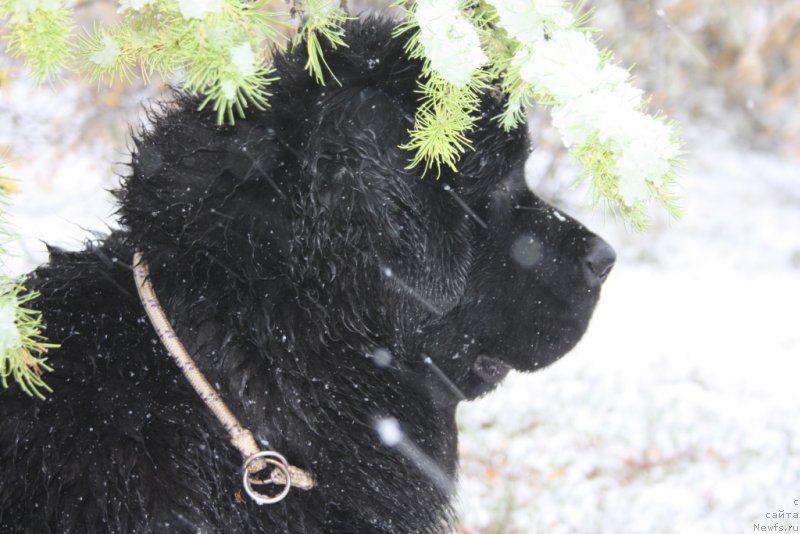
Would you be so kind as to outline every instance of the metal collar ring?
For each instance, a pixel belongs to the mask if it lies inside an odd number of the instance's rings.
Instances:
[[[274,451],[261,451],[251,456],[245,460],[243,467],[242,481],[246,492],[254,501],[260,505],[267,504],[273,504],[281,501],[287,496],[291,488],[291,476],[288,462],[282,455]],[[260,464],[268,464],[277,468],[282,475],[276,482],[275,474],[274,470],[270,479],[264,480],[257,480],[252,477],[256,474],[251,470],[258,459]],[[258,484],[283,484],[281,491],[273,496],[266,495],[256,491],[253,487],[253,483]]]

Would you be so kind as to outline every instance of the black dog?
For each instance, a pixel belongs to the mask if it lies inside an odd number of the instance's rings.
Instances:
[[[406,170],[410,153],[399,149],[412,125],[420,65],[404,57],[404,39],[392,39],[390,23],[372,19],[347,25],[348,48],[327,51],[326,59],[341,83],[319,87],[305,72],[303,47],[275,60],[279,76],[269,110],[251,113],[232,127],[216,127],[212,113],[197,112],[197,100],[187,97],[155,114],[153,126],[137,140],[130,173],[118,193],[124,230],[81,252],[52,251],[50,263],[33,272],[28,285],[43,295],[34,304],[45,313],[47,337],[63,346],[50,355],[52,392],[46,402],[33,401],[14,388],[0,393],[0,532],[348,532],[435,533],[453,528],[450,489],[457,470],[456,404],[491,391],[510,368],[526,371],[544,367],[570,350],[583,334],[615,255],[604,242],[530,193],[524,185],[523,166],[529,151],[525,127],[503,133],[494,119],[504,104],[487,93],[478,125],[470,135],[475,149],[459,162],[459,173],[424,177],[421,169]],[[231,409],[259,440],[315,476],[319,486],[308,491],[294,489],[282,503],[260,507],[241,494],[241,458],[221,426],[179,372],[145,316],[132,278],[131,261],[137,248],[149,263],[155,290],[179,336]]]

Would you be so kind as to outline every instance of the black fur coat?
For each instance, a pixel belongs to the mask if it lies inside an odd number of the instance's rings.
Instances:
[[[339,81],[319,87],[304,71],[304,47],[275,59],[279,77],[269,108],[229,127],[216,127],[213,114],[197,111],[198,100],[185,96],[153,113],[153,124],[138,136],[130,168],[118,192],[122,229],[79,252],[52,250],[50,261],[32,273],[28,285],[43,295],[33,304],[44,312],[47,337],[63,346],[50,354],[52,395],[44,403],[27,397],[14,387],[0,393],[0,532],[341,533],[439,533],[453,528],[452,486],[457,470],[456,404],[489,392],[511,368],[532,372],[570,351],[585,330],[603,281],[613,262],[613,251],[594,235],[529,192],[522,177],[529,143],[524,127],[504,133],[493,120],[504,104],[487,93],[478,125],[469,135],[475,150],[461,160],[458,174],[445,171],[439,179],[408,167],[409,153],[398,148],[408,137],[416,105],[419,63],[408,60],[386,21],[369,19],[347,25],[348,46],[325,54]],[[144,314],[132,278],[131,261],[135,249],[141,250],[150,266],[154,287],[179,335],[224,400],[262,444],[315,475],[320,486],[310,491],[293,490],[281,504],[261,507],[241,495],[241,459],[222,428],[176,368]],[[375,425],[396,420],[403,435],[400,442],[382,440]]]

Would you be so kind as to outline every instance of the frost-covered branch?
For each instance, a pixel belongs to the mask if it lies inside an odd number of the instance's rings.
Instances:
[[[305,4],[305,13],[299,12],[298,15],[302,15],[302,23],[295,37],[294,44],[299,45],[305,37],[307,49],[308,59],[305,67],[318,83],[324,84],[325,70],[335,78],[335,74],[330,69],[325,61],[322,46],[321,39],[324,38],[332,48],[347,47],[344,39],[344,31],[341,25],[350,18],[343,10],[327,0],[307,0]]]
[[[642,91],[632,85],[628,71],[615,64],[612,53],[598,49],[581,19],[560,0],[486,0],[486,4],[494,11],[495,30],[505,32],[509,42],[497,59],[499,74],[511,103],[503,119],[504,126],[511,127],[519,121],[523,103],[533,101],[550,107],[554,125],[573,156],[583,166],[582,177],[590,181],[595,203],[605,201],[614,213],[620,213],[635,229],[645,229],[648,223],[647,207],[650,200],[661,203],[672,216],[680,214],[671,190],[682,151],[674,126],[663,117],[647,115]]]
[[[671,190],[682,151],[673,123],[660,116],[647,115],[643,92],[632,85],[628,71],[615,63],[611,52],[598,50],[582,17],[563,0],[488,0],[475,2],[419,0],[407,10],[407,19],[399,30],[413,32],[408,45],[410,55],[423,60],[422,102],[408,148],[415,151],[413,162],[425,161],[427,167],[445,165],[454,168],[460,155],[468,148],[467,133],[473,126],[477,93],[490,81],[498,83],[508,98],[506,109],[498,119],[507,130],[522,122],[527,108],[536,103],[550,107],[554,124],[572,155],[582,166],[582,181],[590,182],[595,205],[602,202],[637,230],[647,228],[649,203],[656,200],[674,217],[680,214]]]
[[[68,41],[69,34],[73,31],[74,25],[71,10],[66,7],[62,0],[0,0],[0,19],[7,19],[5,39],[12,54],[24,57],[34,76],[40,81],[56,77],[68,62],[74,58],[74,51]]]
[[[395,34],[408,33],[408,55],[424,62],[419,87],[421,102],[406,148],[412,152],[411,165],[424,164],[426,169],[456,168],[458,160],[470,148],[467,134],[474,124],[480,94],[491,84],[497,84],[508,97],[506,110],[498,119],[507,130],[519,124],[532,104],[548,106],[566,147],[582,166],[582,179],[591,184],[595,204],[603,202],[638,230],[647,227],[649,202],[659,202],[673,215],[679,214],[672,188],[682,149],[673,124],[660,115],[647,114],[644,93],[632,85],[628,71],[616,64],[611,53],[597,48],[577,9],[562,0],[420,0],[398,3],[407,13]],[[9,19],[9,51],[25,58],[37,79],[55,78],[60,70],[76,62],[94,79],[131,78],[138,67],[145,79],[156,73],[165,78],[182,71],[185,89],[204,95],[203,106],[212,106],[220,122],[242,117],[248,105],[261,109],[268,105],[268,85],[274,80],[265,51],[282,44],[288,13],[270,12],[266,0],[120,0],[121,23],[81,35],[74,44],[68,39],[73,27],[71,11],[59,0],[0,0],[0,16]],[[307,71],[322,85],[327,73],[335,80],[322,52],[324,41],[332,48],[345,47],[343,23],[349,18],[335,0],[292,1],[291,13],[300,23],[293,43],[305,42],[308,50]]]
[[[27,303],[39,296],[37,292],[27,292],[24,286],[24,280],[8,275],[4,260],[7,255],[5,248],[6,244],[15,237],[6,218],[6,211],[10,201],[5,187],[0,187],[0,383],[6,389],[10,378],[17,382],[28,395],[44,398],[43,391],[52,391],[42,377],[43,372],[53,370],[47,365],[45,354],[50,347],[54,349],[55,345],[47,343],[42,335],[41,326],[41,312],[25,307]],[[7,182],[8,178],[0,176],[2,180]]]

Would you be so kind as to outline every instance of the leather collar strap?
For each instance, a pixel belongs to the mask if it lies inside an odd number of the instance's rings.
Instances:
[[[240,423],[199,369],[178,337],[161,307],[149,278],[149,269],[140,252],[136,251],[134,255],[133,267],[137,290],[145,310],[160,339],[187,379],[200,397],[214,414],[229,434],[233,445],[240,451],[244,460],[242,472],[242,480],[245,491],[257,504],[272,504],[282,500],[293,486],[307,491],[315,487],[316,483],[312,474],[289,464],[283,456],[272,450],[263,451],[259,448],[251,432]],[[253,485],[282,485],[281,491],[274,495],[267,495],[257,492]],[[270,477],[266,479],[256,478],[256,474],[272,466]]]

